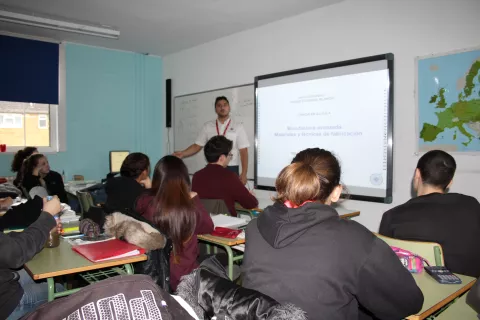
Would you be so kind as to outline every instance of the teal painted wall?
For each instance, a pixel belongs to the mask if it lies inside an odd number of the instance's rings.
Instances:
[[[141,54],[73,44],[66,44],[65,52],[66,66],[66,95],[67,141],[66,152],[48,155],[52,169],[61,173],[64,169],[68,181],[75,174],[82,174],[87,179],[103,179],[109,170],[109,150],[128,150],[132,152],[143,152],[147,154],[154,165],[162,155],[162,131],[163,123],[162,100],[162,61],[160,57],[149,56]],[[0,157],[0,176],[10,175],[10,165],[13,155],[3,153]]]

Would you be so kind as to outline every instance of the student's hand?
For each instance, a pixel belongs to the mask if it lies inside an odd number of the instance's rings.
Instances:
[[[39,177],[43,179],[44,178],[45,178],[48,173],[48,172],[46,173],[41,170],[39,170],[38,175]]]
[[[35,169],[34,167],[32,174],[35,176],[39,176],[40,170],[41,168],[40,167],[36,167]]]
[[[8,198],[4,198],[0,199],[0,207],[2,208],[6,208],[10,207],[13,203],[13,199],[10,197],[6,197]]]
[[[151,181],[150,177],[148,177],[145,179],[140,181],[140,185],[141,184],[143,185],[145,189],[151,189],[152,185],[152,181]]]
[[[243,185],[246,185],[247,183],[247,175],[246,173],[242,173],[239,177],[241,182],[242,182]]]
[[[172,155],[177,157],[181,159],[185,156],[184,155],[182,151],[177,151],[172,154]]]
[[[57,231],[59,234],[63,234],[63,227],[59,219],[57,221],[57,225],[56,227]]]
[[[47,201],[47,197],[43,198],[43,211],[44,211],[54,216],[61,212],[61,206],[59,198],[56,196],[54,196],[51,201]]]
[[[198,194],[195,192],[190,192],[190,197],[193,198],[197,196]]]

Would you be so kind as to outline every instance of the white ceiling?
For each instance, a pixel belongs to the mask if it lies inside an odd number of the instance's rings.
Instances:
[[[0,22],[0,30],[9,32],[111,48],[164,56],[235,33],[306,12],[315,9],[343,1],[344,0],[0,0],[0,5],[6,6],[30,13],[53,15],[62,18],[112,26],[120,29],[120,40],[106,39],[3,22]]]

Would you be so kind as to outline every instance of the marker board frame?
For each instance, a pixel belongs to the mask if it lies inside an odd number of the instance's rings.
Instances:
[[[274,78],[322,70],[348,66],[359,64],[386,60],[388,69],[389,77],[388,115],[387,124],[388,124],[387,133],[387,163],[386,186],[386,197],[380,197],[351,194],[348,194],[348,185],[347,188],[347,193],[342,194],[342,197],[354,200],[385,203],[392,203],[393,185],[393,147],[394,117],[394,55],[390,53],[361,58],[331,63],[309,67],[285,71],[270,74],[255,76],[254,87],[255,97],[254,101],[255,105],[255,116],[254,129],[255,133],[254,168],[254,181],[255,189],[272,191],[276,191],[274,187],[262,185],[258,185],[258,168],[257,164],[258,148],[258,122],[257,124],[258,110],[257,106],[258,100],[258,95],[259,81]]]

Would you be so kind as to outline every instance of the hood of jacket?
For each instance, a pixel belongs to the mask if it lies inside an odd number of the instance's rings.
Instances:
[[[177,294],[182,297],[193,309],[200,320],[215,318],[221,320],[257,319],[270,320],[307,320],[307,316],[304,311],[291,303],[281,304],[272,298],[257,291],[241,287],[231,281],[228,277],[225,269],[214,256],[202,262],[200,266],[191,273],[182,277],[177,289]]]
[[[143,248],[149,251],[164,248],[166,243],[166,237],[157,230],[148,224],[137,220],[122,213],[116,212],[107,216],[105,221],[104,228],[106,234],[118,238],[123,238],[128,242]]]
[[[260,233],[265,240],[274,248],[283,248],[293,243],[309,229],[314,226],[332,218],[338,218],[338,214],[335,209],[330,206],[315,202],[307,203],[300,207],[296,208],[288,208],[283,204],[276,202],[274,205],[267,207],[257,220],[257,226]]]

